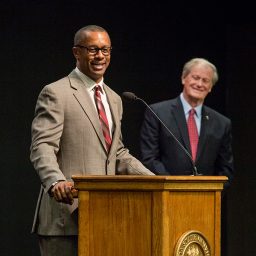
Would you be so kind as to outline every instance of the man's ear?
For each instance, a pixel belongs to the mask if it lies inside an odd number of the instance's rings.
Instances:
[[[77,47],[73,47],[72,50],[74,56],[78,61],[79,59],[80,53],[80,49]]]
[[[181,82],[183,86],[184,84],[184,77],[181,77]]]

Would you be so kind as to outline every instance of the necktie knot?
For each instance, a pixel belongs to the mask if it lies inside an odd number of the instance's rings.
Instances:
[[[196,112],[194,108],[191,108],[189,112],[190,115],[195,116],[193,115],[197,113]]]
[[[101,93],[102,93],[102,89],[100,85],[95,85],[94,89],[96,94]]]

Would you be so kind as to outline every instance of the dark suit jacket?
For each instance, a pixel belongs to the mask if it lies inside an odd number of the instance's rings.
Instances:
[[[233,176],[233,157],[232,148],[231,121],[227,118],[209,107],[203,106],[202,111],[201,128],[195,165],[200,173],[204,175],[223,175],[228,176],[230,182]],[[156,174],[161,175],[191,175],[193,172],[193,163],[166,129],[152,113],[148,108],[145,113],[145,118],[142,125],[141,132],[141,142],[140,140],[142,162],[152,171]],[[191,152],[186,120],[180,97],[150,105],[152,109],[190,154]]]

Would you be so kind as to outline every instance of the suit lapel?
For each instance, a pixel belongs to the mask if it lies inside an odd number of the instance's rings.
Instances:
[[[182,104],[179,97],[177,97],[172,109],[172,113],[173,115],[179,131],[185,147],[188,151],[191,155],[191,152],[189,138],[187,129],[187,125],[185,116]]]
[[[109,87],[104,84],[104,89],[106,93],[108,101],[110,108],[111,113],[113,121],[113,128],[112,141],[112,145],[110,148],[109,157],[110,157],[112,152],[112,148],[116,148],[114,145],[118,143],[119,137],[120,131],[119,133],[120,128],[119,121],[119,113],[118,106],[117,102],[116,97],[114,97],[112,92]]]
[[[197,155],[196,159],[200,159],[199,158],[202,153],[204,146],[207,142],[208,135],[209,135],[211,120],[210,116],[208,112],[205,108],[204,105],[202,109],[201,127],[199,141],[198,146]]]
[[[75,71],[72,71],[69,75],[70,84],[71,86],[74,90],[73,94],[90,121],[102,145],[105,149],[106,151],[105,140],[102,131],[102,129],[99,121],[98,114],[93,104],[89,94],[84,84]]]

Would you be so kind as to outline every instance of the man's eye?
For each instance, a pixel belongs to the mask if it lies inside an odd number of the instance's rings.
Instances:
[[[193,76],[192,75],[193,79],[198,80],[201,78],[198,76]]]
[[[90,51],[88,52],[95,53],[97,52],[97,48],[89,48],[88,50]]]
[[[206,83],[210,83],[210,80],[208,79],[203,79],[203,82]]]

